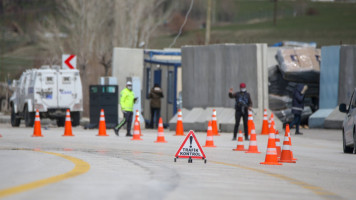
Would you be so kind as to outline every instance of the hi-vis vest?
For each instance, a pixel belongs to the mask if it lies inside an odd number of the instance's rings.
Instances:
[[[130,89],[124,88],[120,93],[120,101],[121,109],[124,111],[133,111],[134,99],[134,92],[129,90]]]

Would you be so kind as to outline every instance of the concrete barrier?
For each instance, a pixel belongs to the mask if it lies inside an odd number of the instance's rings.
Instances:
[[[324,123],[326,118],[332,113],[334,109],[319,109],[319,110],[312,114],[309,118],[308,124],[310,128],[324,128]]]
[[[170,131],[174,131],[176,130],[176,126],[178,115],[178,113],[177,113],[170,119],[169,124],[169,129]],[[188,114],[189,116],[190,110],[183,108],[181,109],[182,113],[182,118],[184,119]]]
[[[331,129],[342,129],[343,120],[345,119],[345,115],[347,114],[340,112],[338,107],[336,107],[325,120],[324,124],[324,128]]]
[[[325,118],[327,118],[338,104],[338,94],[339,76],[339,72],[340,66],[339,68],[340,58],[340,46],[328,46],[321,48],[321,57],[322,55],[321,65],[320,78],[319,110],[310,116],[308,123],[310,128],[323,128],[324,124]]]
[[[206,130],[206,116],[211,117],[210,113],[199,110],[194,110],[194,108],[201,108],[203,109],[215,107],[221,107],[227,109],[231,109],[231,111],[225,111],[224,109],[217,111],[218,115],[218,122],[222,131],[229,131],[233,130],[234,118],[234,109],[235,100],[228,97],[229,88],[234,88],[235,92],[239,90],[239,86],[241,82],[245,82],[247,86],[247,90],[250,94],[257,117],[263,115],[263,110],[268,107],[268,78],[267,55],[267,44],[216,44],[218,45],[198,46],[184,46],[182,49],[182,78],[183,86],[182,95],[184,108],[193,110],[188,115],[195,115],[185,120],[183,117],[184,129],[194,128]],[[219,116],[219,112],[225,112],[229,116],[227,121],[220,123]]]

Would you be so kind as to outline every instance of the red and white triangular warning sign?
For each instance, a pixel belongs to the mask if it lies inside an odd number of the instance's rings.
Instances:
[[[206,159],[206,157],[195,135],[193,131],[191,130],[188,134],[177,152],[175,156],[175,160],[176,162],[176,158],[189,158],[190,162],[192,158],[197,159]]]

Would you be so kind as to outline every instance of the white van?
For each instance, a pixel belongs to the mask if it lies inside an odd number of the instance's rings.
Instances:
[[[36,109],[39,110],[41,118],[57,119],[57,126],[64,126],[65,120],[66,109],[70,109],[72,122],[73,127],[79,125],[81,112],[83,111],[83,100],[81,79],[78,70],[61,69],[57,66],[51,68],[48,66],[44,66],[40,69],[34,69],[28,70],[23,73],[18,81],[14,81],[15,91],[10,99],[11,113],[11,123],[13,127],[19,126],[21,119],[24,119],[26,126],[33,126]]]

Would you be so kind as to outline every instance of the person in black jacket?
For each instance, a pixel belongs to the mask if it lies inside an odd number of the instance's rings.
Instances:
[[[161,103],[161,98],[164,98],[163,93],[159,85],[159,84],[156,83],[152,89],[150,90],[149,97],[151,99],[150,104],[151,115],[150,128],[153,128],[158,127],[158,122],[160,117]]]
[[[229,93],[229,97],[231,98],[235,98],[235,122],[233,139],[231,140],[236,140],[236,138],[238,130],[241,117],[243,118],[244,129],[245,135],[245,140],[248,140],[248,114],[248,110],[252,110],[252,102],[250,96],[250,95],[246,90],[246,84],[241,82],[240,87],[240,92],[233,93],[233,88],[230,88]]]
[[[301,115],[304,108],[304,101],[305,93],[308,88],[308,86],[303,84],[298,83],[295,88],[293,96],[292,105],[292,113],[294,114],[294,118],[292,122],[289,124],[290,128],[292,128],[295,124],[296,126],[296,130],[295,134],[297,135],[301,135],[304,133],[299,132],[299,126],[301,122]]]

